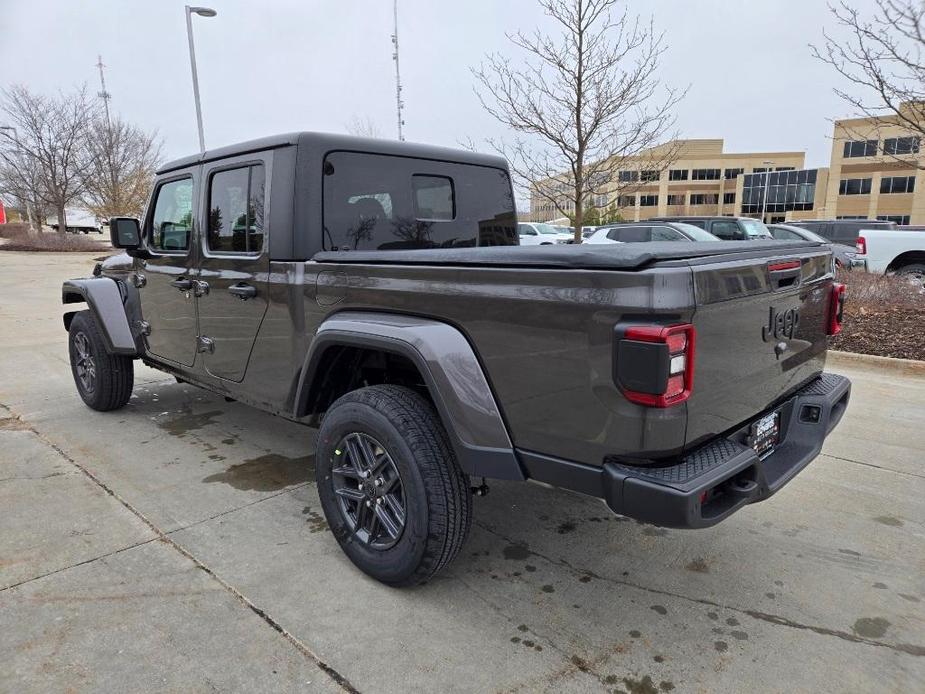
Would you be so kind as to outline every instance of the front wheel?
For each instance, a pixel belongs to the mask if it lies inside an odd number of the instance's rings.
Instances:
[[[69,327],[69,353],[72,372],[79,395],[86,405],[98,411],[108,411],[120,408],[126,404],[131,396],[133,385],[133,362],[130,357],[110,354],[107,350],[99,326],[90,311],[84,310],[74,315]]]
[[[343,551],[358,568],[377,580],[393,586],[410,586],[426,582],[457,555],[471,526],[472,500],[468,479],[458,465],[445,430],[431,403],[413,390],[401,386],[377,385],[350,392],[336,401],[326,413],[319,432],[316,459],[316,476],[320,499],[328,523]]]

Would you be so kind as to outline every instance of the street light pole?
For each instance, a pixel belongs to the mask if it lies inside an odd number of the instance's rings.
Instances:
[[[196,14],[204,17],[212,17],[216,16],[217,12],[210,8],[185,6],[185,11],[189,46],[193,88],[197,119],[199,143],[201,153],[205,153],[203,125],[199,90],[198,77],[195,55],[194,43],[192,27],[192,14]]]
[[[764,224],[766,214],[768,199],[770,175],[771,171],[770,168],[774,163],[773,161],[763,161],[762,164],[766,166],[765,178],[766,176],[764,196],[762,207],[762,215],[761,220]]]
[[[10,131],[14,132],[12,138],[16,147],[17,151],[21,153],[22,149],[18,137],[18,133],[15,127],[11,126],[0,126],[0,130]],[[25,205],[28,225],[31,230],[33,227],[33,219],[31,207],[31,203],[28,199],[23,201]]]

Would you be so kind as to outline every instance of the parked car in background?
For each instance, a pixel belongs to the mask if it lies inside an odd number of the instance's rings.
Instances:
[[[807,229],[831,242],[851,246],[855,246],[860,229],[897,229],[896,222],[882,220],[846,219],[840,220],[802,220],[789,222],[789,226],[795,226]]]
[[[567,232],[563,232],[551,225],[544,223],[526,223],[522,222],[518,224],[517,230],[520,240],[520,245],[550,245],[564,243],[572,243],[574,239],[573,234]]]
[[[722,240],[765,240],[773,238],[765,224],[759,220],[746,217],[708,216],[667,216],[653,218],[647,221],[681,222],[699,227]]]
[[[87,234],[91,232],[103,234],[103,223],[92,214],[86,211],[77,209],[65,208],[65,214],[66,218],[65,222],[66,226],[66,231],[70,233],[80,233]],[[57,231],[59,226],[57,216],[48,217],[48,225]]]
[[[837,267],[850,269],[854,263],[856,252],[855,246],[830,242],[825,238],[806,228],[788,224],[769,224],[768,228],[775,239],[789,241],[802,240],[826,243],[832,250],[834,259]]]
[[[582,226],[582,238],[586,239],[593,235],[600,227],[594,226]]]
[[[917,280],[925,286],[925,231],[900,229],[862,229],[857,240],[855,262],[869,271],[880,274],[891,274],[904,275]]]
[[[721,240],[715,236],[699,227],[679,222],[661,222],[657,223],[627,223],[601,227],[584,242],[591,244],[602,244],[669,241],[692,242],[702,241],[713,242]]]

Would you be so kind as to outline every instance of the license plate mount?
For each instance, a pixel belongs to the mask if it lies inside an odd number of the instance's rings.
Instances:
[[[754,449],[759,459],[763,459],[772,453],[778,444],[780,437],[780,412],[779,410],[759,418],[750,425],[747,441],[748,445]]]

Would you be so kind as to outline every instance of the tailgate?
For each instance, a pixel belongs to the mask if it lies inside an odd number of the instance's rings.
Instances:
[[[719,262],[705,260],[692,262],[697,307],[693,320],[696,331],[696,349],[693,393],[688,401],[687,447],[740,425],[796,390],[823,370],[827,340],[828,312],[832,288],[831,257],[827,249],[815,248],[798,251],[769,252],[765,257]]]

